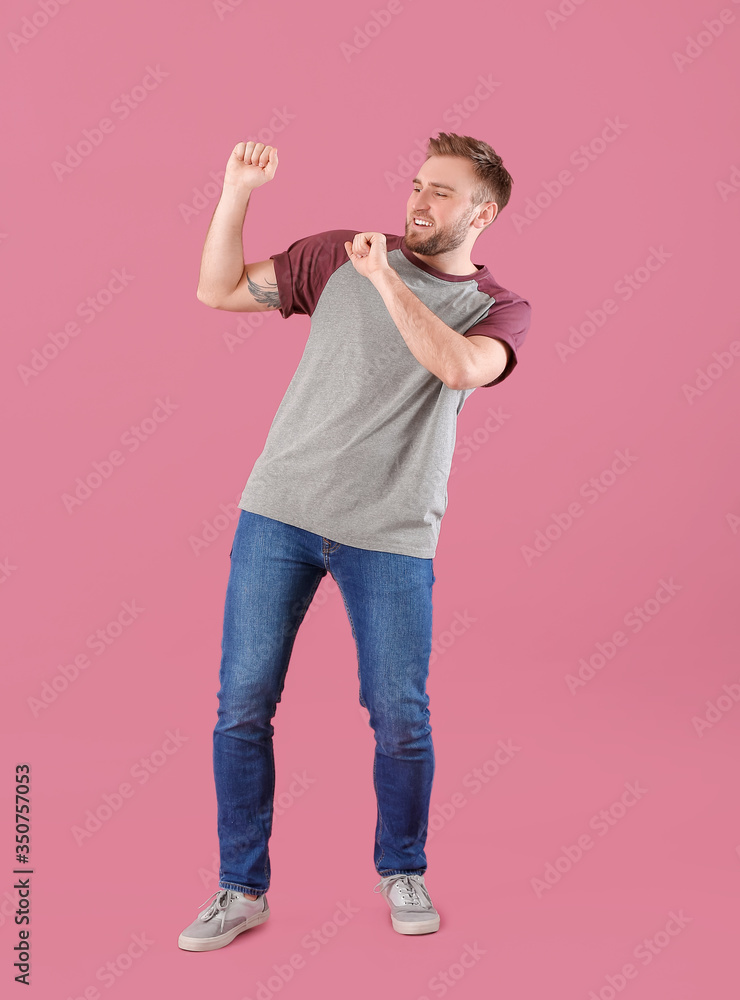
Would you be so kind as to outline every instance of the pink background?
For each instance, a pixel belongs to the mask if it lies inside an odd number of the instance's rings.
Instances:
[[[40,2],[4,9],[4,197],[0,244],[4,276],[3,645],[0,915],[4,981],[12,984],[14,764],[32,767],[32,995],[42,998],[115,997],[355,997],[656,998],[735,998],[740,854],[737,759],[740,691],[737,614],[740,489],[736,469],[740,335],[731,291],[737,282],[740,161],[736,96],[740,10],[737,2],[583,2],[552,27],[543,4],[320,3],[146,4],[68,4],[44,21]],[[533,321],[515,373],[499,387],[475,391],[463,410],[435,568],[434,657],[429,685],[436,758],[426,881],[443,921],[439,933],[411,939],[392,932],[386,901],[374,894],[372,733],[358,699],[354,642],[338,590],[326,577],[299,633],[275,723],[278,803],[272,849],[271,921],[211,955],[181,952],[176,939],[217,885],[216,807],[211,756],[224,599],[235,520],[237,500],[303,350],[311,320],[217,312],[195,299],[202,244],[221,189],[211,183],[237,141],[256,139],[279,146],[276,180],[253,195],[245,230],[245,259],[262,260],[303,236],[337,227],[402,232],[410,183],[428,138],[444,129],[491,142],[515,179],[511,201],[471,255],[533,305]],[[124,459],[70,514],[62,499],[116,448]],[[627,640],[574,692],[566,681],[619,630]],[[557,352],[609,297],[618,307],[564,361]],[[99,655],[86,640],[115,621],[126,601],[142,610]],[[131,795],[78,845],[74,833],[126,781]],[[106,116],[113,125],[60,180],[53,169]],[[143,421],[145,441],[133,452],[120,439]],[[162,423],[147,424],[160,398],[176,407]],[[344,927],[331,922],[340,901],[358,910]],[[576,501],[583,513],[564,531],[555,522]],[[628,782],[645,790],[632,806],[617,805]],[[297,953],[305,961],[288,982],[277,972]],[[605,144],[598,139],[610,118],[627,127]],[[549,526],[549,543],[529,562],[525,552]],[[131,276],[114,295],[104,290],[117,269]],[[518,748],[503,765],[494,761],[501,740]],[[603,485],[594,503],[580,489],[595,476]],[[183,738],[175,753],[162,753],[168,730]],[[632,455],[630,467],[609,473],[618,451]],[[328,938],[309,948],[306,937],[324,924]],[[625,275],[636,275],[632,297],[617,292]],[[132,960],[134,934],[152,942]],[[116,101],[126,93],[134,105],[125,119]],[[76,310],[98,296],[94,320]],[[645,269],[654,247],[664,255],[659,268]],[[87,652],[90,664],[74,675],[74,657]],[[64,325],[77,320],[78,334],[64,343]],[[556,193],[563,169],[573,181]]]

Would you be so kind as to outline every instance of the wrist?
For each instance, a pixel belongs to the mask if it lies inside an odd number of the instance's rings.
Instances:
[[[373,272],[369,275],[369,279],[379,291],[392,287],[394,282],[400,279],[397,273],[387,262],[386,265]]]
[[[225,181],[222,188],[221,199],[233,204],[243,204],[247,202],[254,188],[240,185],[231,184]]]

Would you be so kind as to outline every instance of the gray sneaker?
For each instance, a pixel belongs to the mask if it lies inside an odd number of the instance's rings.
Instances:
[[[374,892],[380,891],[385,897],[391,909],[391,918],[393,929],[402,934],[423,934],[438,931],[440,924],[440,917],[433,905],[424,881],[424,874],[405,874],[381,877],[381,881],[374,888]]]
[[[254,900],[248,898],[242,893],[219,888],[214,894],[217,898],[179,935],[178,944],[180,949],[200,952],[218,949],[230,943],[237,935],[267,920],[270,914],[266,893]]]

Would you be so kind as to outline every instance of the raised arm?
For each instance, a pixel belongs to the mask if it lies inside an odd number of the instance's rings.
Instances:
[[[280,305],[273,261],[269,259],[249,264],[244,263],[242,235],[247,208],[252,191],[273,178],[278,165],[277,148],[261,143],[241,142],[234,149],[227,164],[222,194],[214,212],[206,238],[202,255],[197,297],[201,302],[214,308],[230,311],[265,311],[278,309]]]

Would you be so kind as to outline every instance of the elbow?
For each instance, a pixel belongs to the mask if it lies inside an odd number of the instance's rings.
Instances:
[[[455,390],[463,390],[469,387],[469,380],[466,376],[466,374],[459,371],[456,371],[449,374],[443,381],[448,388]]]
[[[212,297],[203,291],[199,287],[196,292],[197,300],[210,307],[215,308],[219,308],[219,303]]]

